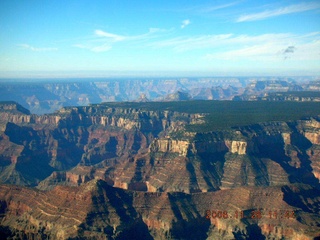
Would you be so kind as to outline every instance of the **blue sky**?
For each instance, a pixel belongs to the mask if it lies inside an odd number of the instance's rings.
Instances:
[[[319,0],[309,1],[281,0],[238,0],[211,1],[201,0],[196,1],[124,0],[28,0],[0,0],[0,77],[12,75],[82,76],[130,73],[139,75],[148,74],[171,75],[169,74],[193,75],[320,75],[320,4]]]

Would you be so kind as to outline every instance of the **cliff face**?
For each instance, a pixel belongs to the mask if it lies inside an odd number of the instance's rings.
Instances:
[[[232,84],[235,88],[240,87],[247,81],[243,79],[231,78],[187,78],[165,79],[161,78],[141,79],[133,79],[129,78],[123,79],[115,78],[117,79],[106,79],[96,80],[80,79],[60,81],[44,79],[46,81],[37,80],[33,79],[29,82],[22,82],[14,81],[2,82],[0,86],[0,101],[5,101],[9,100],[18,102],[28,109],[33,113],[42,114],[47,113],[51,113],[65,106],[81,106],[93,103],[132,101],[137,100],[143,93],[146,98],[151,100],[163,98],[165,95],[174,93],[181,90],[185,91],[200,87],[199,84],[211,92],[217,92],[219,91],[211,88],[215,86],[222,86],[226,89],[222,95],[233,96],[236,94],[229,94],[227,89]],[[220,94],[215,94],[215,98],[210,98],[210,94],[195,92],[197,99],[219,99]]]
[[[24,185],[35,185],[55,171],[69,170],[79,164],[84,166],[100,164],[104,170],[123,164],[127,164],[129,159],[133,159],[148,151],[150,145],[155,137],[160,137],[174,130],[182,129],[184,125],[198,121],[199,115],[187,114],[168,111],[141,111],[137,109],[127,109],[94,106],[90,107],[77,107],[64,108],[55,114],[39,116],[27,114],[10,110],[1,112],[2,124],[2,132],[0,141],[2,146],[1,153],[2,169],[0,177],[2,182]],[[59,174],[53,174],[52,177],[59,176]],[[78,176],[82,179],[87,179],[83,176]]]
[[[104,104],[85,107],[67,107],[53,114],[40,116],[34,115],[11,104],[1,109],[0,155],[0,182],[37,187],[33,188],[0,184],[0,235],[8,238],[49,239],[133,239],[259,239],[263,238],[280,239],[312,239],[320,234],[319,206],[320,154],[320,117],[288,122],[270,122],[205,133],[187,131],[185,126],[205,122],[205,115],[183,113],[170,110],[150,110],[127,107],[114,107]]]
[[[153,193],[137,192],[113,188],[101,180],[93,180],[79,187],[65,187],[59,186],[50,191],[41,191],[4,185],[0,186],[0,193],[1,213],[0,217],[1,225],[0,234],[4,237],[14,237],[32,239],[132,239],[255,239],[267,238],[280,239],[311,239],[318,236],[320,220],[317,209],[320,203],[320,191],[304,185],[291,185],[280,187],[263,188],[259,187],[245,187],[208,193],[189,194],[177,193]]]
[[[204,122],[203,115],[182,113],[167,110],[155,111],[131,108],[112,107],[104,105],[94,105],[96,106],[64,108],[54,114],[40,116],[7,111],[2,111],[3,129],[0,141],[1,172],[0,177],[1,182],[33,186],[37,185],[41,189],[51,189],[56,185],[65,185],[78,186],[94,178],[103,179],[113,186],[126,189],[154,192],[175,191],[190,193],[212,191],[243,186],[274,186],[298,182],[318,186],[320,177],[319,153],[320,120],[315,118],[291,122],[275,122],[252,125],[231,130],[204,133],[186,132],[185,125]]]
[[[215,99],[220,100],[230,100],[240,95],[239,99],[247,99],[254,100],[272,92],[303,91],[320,91],[320,81],[311,77],[297,78],[276,78],[272,77],[250,78],[244,77],[238,78],[232,77],[220,77],[218,78],[147,78],[143,79],[121,78],[109,79],[68,79],[61,80],[45,79],[31,79],[27,81],[20,82],[16,79],[11,79],[7,81],[2,81],[0,87],[0,101],[7,101],[9,100],[18,102],[33,113],[40,114],[51,113],[66,106],[81,106],[94,103],[109,102],[113,102],[158,100],[179,100],[194,99],[211,100]],[[285,97],[267,97],[266,100],[312,101],[319,101],[319,95],[316,97],[307,98]]]

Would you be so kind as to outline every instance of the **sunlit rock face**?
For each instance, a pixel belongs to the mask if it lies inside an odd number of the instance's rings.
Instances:
[[[178,153],[179,156],[187,156],[188,150],[190,143],[187,141],[182,141],[170,139],[155,139],[153,143],[154,144],[150,146],[150,150],[153,152],[167,152]]]
[[[158,193],[125,190],[111,187],[103,180],[92,180],[78,187],[58,186],[49,191],[42,191],[10,185],[0,185],[1,221],[0,233],[2,237],[15,237],[21,239],[77,239],[131,239],[135,237],[140,239],[251,239],[271,238],[276,239],[313,239],[318,236],[320,219],[316,207],[320,202],[320,191],[309,186],[301,184],[270,187],[242,187],[212,192],[190,194],[178,193]]]
[[[40,116],[31,114],[20,106],[11,103],[1,109],[0,162],[0,210],[0,236],[32,239],[41,238],[64,239],[131,239],[133,235],[140,239],[258,239],[264,238],[281,239],[312,239],[318,236],[320,223],[318,208],[320,202],[319,181],[320,173],[319,118],[310,118],[298,121],[261,123],[222,131],[202,132],[187,131],[186,125],[204,122],[203,115],[180,113],[168,110],[151,111],[131,108],[107,107],[102,105],[64,108],[53,114]]]
[[[0,112],[2,131],[0,142],[0,151],[2,171],[0,175],[0,182],[31,186],[36,186],[40,189],[51,189],[57,185],[77,186],[96,178],[104,180],[110,185],[124,189],[155,192],[176,191],[189,193],[214,191],[242,186],[274,186],[297,182],[316,185],[319,180],[319,143],[320,121],[314,118],[292,122],[272,122],[247,126],[238,129],[203,133],[189,132],[185,129],[186,124],[203,123],[203,115],[180,113],[168,110],[160,111],[150,111],[133,108],[109,107],[102,105],[63,108],[53,114],[40,116],[31,114],[20,106],[11,103],[3,105]]]
[[[239,141],[232,141],[230,151],[232,153],[236,153],[240,155],[246,154],[247,144],[247,142]]]

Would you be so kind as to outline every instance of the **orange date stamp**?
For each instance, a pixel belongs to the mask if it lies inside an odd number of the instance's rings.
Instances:
[[[293,210],[257,210],[249,211],[235,210],[231,211],[219,210],[206,210],[205,214],[205,218],[208,219],[213,218],[213,219],[217,218],[222,219],[254,219],[258,220],[263,218],[274,219],[295,219],[295,214]]]

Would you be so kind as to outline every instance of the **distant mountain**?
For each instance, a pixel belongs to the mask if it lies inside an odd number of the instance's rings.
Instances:
[[[223,88],[219,86],[218,87],[204,88],[197,88],[191,89],[188,93],[191,95],[192,99],[199,100],[230,100],[235,96],[240,94],[243,92],[243,88],[239,88],[232,86],[228,86]]]
[[[288,92],[283,92],[279,93],[279,92],[265,94],[265,96],[260,98],[260,100],[269,101],[299,101],[303,102],[308,101],[313,101],[320,102],[320,91],[314,92],[316,91],[302,91],[294,92],[290,91]]]
[[[164,78],[148,79],[131,79],[133,78],[123,79],[119,78],[117,79],[74,79],[58,80],[48,79],[38,80],[20,81],[22,82],[9,80],[0,82],[0,101],[15,101],[34,113],[38,114],[51,113],[65,106],[78,106],[87,105],[91,103],[111,102],[134,101],[139,100],[140,96],[145,96],[145,99],[152,100],[163,98],[165,96],[180,91],[186,92],[187,91],[200,86],[205,87],[232,85],[237,87],[241,87],[246,83],[246,79],[232,78],[180,78],[168,79]]]
[[[284,91],[320,91],[319,81],[300,81],[299,83],[293,79],[281,78],[272,78],[219,77],[215,78],[176,78],[134,79],[130,78],[126,79],[75,79],[57,80],[51,79],[20,81],[4,80],[0,81],[0,101],[15,101],[27,109],[32,113],[40,114],[51,113],[65,106],[80,106],[104,102],[141,101],[158,101],[175,99],[214,100],[231,100],[234,96],[239,96],[243,99],[251,100],[257,97],[262,97],[266,93]],[[187,94],[182,97],[183,93]]]
[[[137,102],[149,102],[151,101],[147,98],[146,94],[141,94],[139,98],[134,101]]]
[[[315,81],[311,81],[307,83],[302,84],[303,89],[306,91],[320,91],[320,81],[318,80],[313,80]]]
[[[163,101],[184,101],[191,100],[191,96],[187,93],[178,91],[177,92],[170,94],[166,95],[162,100]]]
[[[311,95],[310,94],[314,96],[320,89],[320,81],[312,81],[309,83],[302,83],[298,84],[298,83],[292,81],[274,80],[269,80],[265,81],[253,81],[244,89],[243,93],[233,97],[234,100],[238,100],[253,101],[259,100],[282,101],[317,101],[317,98],[311,97],[307,97]],[[309,93],[312,91],[314,93]]]

